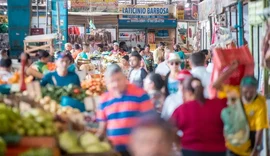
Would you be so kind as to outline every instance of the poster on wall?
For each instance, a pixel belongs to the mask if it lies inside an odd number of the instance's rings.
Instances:
[[[198,1],[192,1],[191,3],[181,2],[178,3],[176,7],[177,13],[176,13],[178,21],[179,20],[198,20]]]
[[[137,29],[120,29],[119,32],[119,39],[120,43],[122,41],[126,42],[126,44],[130,50],[132,47],[136,47],[138,44],[142,46],[143,47],[145,46],[146,38],[145,30],[141,29],[135,30]]]
[[[177,32],[178,36],[178,42],[181,44],[187,44],[187,36],[188,38],[187,33],[188,26],[186,22],[178,22]]]
[[[70,2],[71,6],[69,11],[74,12],[118,12],[118,0],[70,0]]]

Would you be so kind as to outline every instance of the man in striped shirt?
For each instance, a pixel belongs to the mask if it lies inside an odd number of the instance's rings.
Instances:
[[[108,137],[115,147],[115,149],[119,152],[124,156],[128,156],[127,147],[128,142],[129,144],[129,136],[133,127],[135,126],[139,117],[142,113],[146,113],[154,110],[154,106],[151,102],[149,97],[145,91],[128,82],[120,67],[115,64],[108,67],[105,73],[105,79],[108,91],[101,96],[100,103],[97,113],[97,118],[100,122],[99,126],[98,135],[101,136],[106,132]]]

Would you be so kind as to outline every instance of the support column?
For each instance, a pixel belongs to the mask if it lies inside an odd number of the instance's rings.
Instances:
[[[238,15],[238,29],[239,27],[238,32],[239,42],[239,46],[243,46],[244,44],[243,33],[244,35],[243,30],[243,2],[240,0],[239,0],[237,5]]]

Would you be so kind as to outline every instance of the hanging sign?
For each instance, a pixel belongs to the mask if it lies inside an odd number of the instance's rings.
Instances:
[[[119,12],[123,14],[119,16],[121,17],[119,18],[132,19],[168,19],[169,17],[169,7],[165,5],[163,6],[156,6],[138,5],[122,5],[120,6],[119,7]]]
[[[70,0],[71,4],[70,10],[68,11],[75,12],[117,12],[118,10],[118,0]]]

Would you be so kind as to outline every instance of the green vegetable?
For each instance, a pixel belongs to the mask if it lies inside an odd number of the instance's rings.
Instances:
[[[29,150],[24,153],[19,155],[20,156],[53,156],[53,153],[51,149],[45,148],[41,148],[37,149],[33,149]]]
[[[78,147],[77,138],[76,134],[72,132],[64,131],[66,132],[61,133],[59,136],[59,144],[62,149],[66,151],[68,151],[74,147],[74,148]]]
[[[80,145],[84,148],[86,148],[94,144],[99,144],[100,142],[98,138],[93,134],[88,132],[84,133],[84,134],[80,136]]]
[[[4,140],[0,137],[0,156],[3,155],[5,155],[6,149],[6,144]]]

